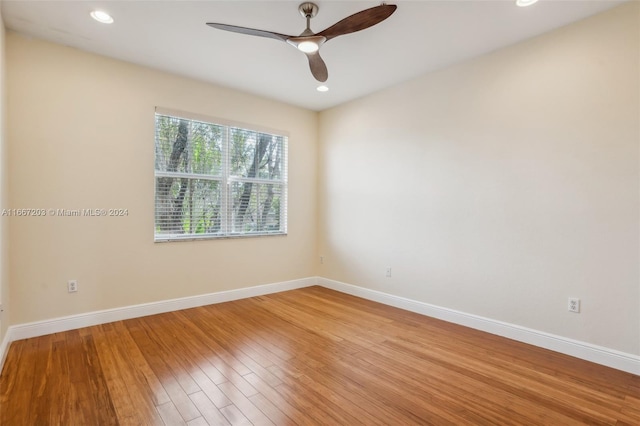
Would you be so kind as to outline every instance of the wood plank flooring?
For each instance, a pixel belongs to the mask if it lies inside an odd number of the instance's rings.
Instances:
[[[499,337],[414,314],[319,287],[309,288],[113,323],[13,342],[0,379],[0,424],[9,426],[32,425],[341,425],[448,425],[571,425],[575,424],[640,425],[640,377]]]

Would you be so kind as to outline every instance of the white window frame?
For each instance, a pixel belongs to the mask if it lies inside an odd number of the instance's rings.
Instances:
[[[157,136],[156,132],[157,116],[168,116],[175,118],[202,122],[224,127],[224,134],[222,144],[222,172],[220,176],[175,172],[158,171],[154,162],[154,242],[186,241],[215,239],[262,237],[280,235],[287,235],[288,213],[288,133],[283,131],[245,124],[188,112],[156,107],[154,117],[154,148],[157,143]],[[221,232],[215,233],[189,234],[156,234],[157,226],[156,222],[157,182],[159,177],[169,177],[219,181],[221,189]],[[229,153],[230,133],[232,128],[271,135],[283,138],[281,179],[275,179],[249,178],[230,175],[230,157]],[[231,232],[232,210],[231,187],[234,182],[261,184],[281,184],[279,230],[248,232]]]

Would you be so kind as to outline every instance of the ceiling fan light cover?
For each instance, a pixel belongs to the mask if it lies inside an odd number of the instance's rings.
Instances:
[[[300,51],[306,53],[313,53],[317,52],[322,45],[326,40],[323,36],[314,36],[305,36],[291,37],[286,40],[287,43],[293,46]]]
[[[312,41],[303,41],[297,45],[297,48],[301,51],[305,53],[311,53],[315,52],[319,50],[319,46],[316,42]]]

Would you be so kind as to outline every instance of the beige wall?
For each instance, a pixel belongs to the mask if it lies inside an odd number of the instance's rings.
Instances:
[[[10,206],[16,208],[127,208],[130,216],[121,218],[55,217],[10,218],[12,325],[85,312],[315,276],[317,113],[57,45],[27,38],[8,32],[7,40],[8,92],[10,160]],[[286,131],[289,135],[289,219],[287,236],[174,243],[154,243],[154,106],[191,112]],[[66,288],[67,279],[78,279],[79,293],[68,294]]]
[[[319,170],[319,254],[326,258],[319,270],[321,276],[630,353],[640,355],[639,192],[639,6],[635,2],[536,38],[321,113],[320,119]],[[582,299],[582,314],[573,314],[567,311],[567,297]],[[392,267],[392,278],[385,278],[385,267]]]
[[[2,17],[0,11],[0,211],[8,206],[8,169],[6,127],[6,113],[5,68],[5,29]],[[2,342],[6,334],[9,325],[9,299],[10,291],[9,287],[8,232],[8,221],[6,217],[0,217],[0,302],[3,306],[4,311],[0,316],[0,343]]]

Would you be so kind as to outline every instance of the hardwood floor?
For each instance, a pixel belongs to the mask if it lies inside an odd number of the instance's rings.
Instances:
[[[486,424],[559,425],[585,424],[640,425],[640,377],[513,341],[317,287],[309,288],[113,323],[13,342],[0,379],[0,424],[5,425],[208,425],[325,424],[329,425]]]

